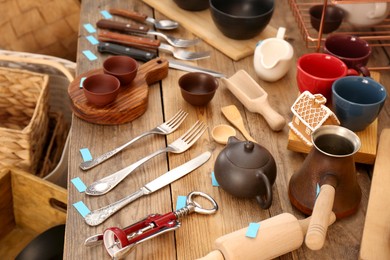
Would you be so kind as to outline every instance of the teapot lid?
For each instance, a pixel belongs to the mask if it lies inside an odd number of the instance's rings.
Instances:
[[[256,169],[262,167],[268,163],[270,159],[270,154],[267,149],[261,146],[250,141],[238,141],[238,139],[234,140],[229,140],[232,138],[229,138],[228,146],[226,148],[226,155],[229,161],[236,166],[240,168],[249,169]]]

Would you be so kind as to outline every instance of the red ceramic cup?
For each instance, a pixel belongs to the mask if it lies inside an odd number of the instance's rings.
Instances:
[[[343,34],[332,34],[327,37],[324,44],[324,52],[328,54],[332,55],[338,58],[344,62],[348,67],[356,70],[360,72],[365,76],[370,76],[370,73],[366,66],[368,62],[369,58],[371,54],[371,48],[368,43],[364,40],[356,36]]]
[[[302,56],[298,59],[297,64],[297,72],[296,76],[298,87],[301,93],[307,90],[313,94],[321,94],[330,101],[332,95],[331,94],[332,85],[334,81],[342,77],[349,75],[357,75],[358,73],[354,70],[348,68],[343,61],[331,55],[320,53],[310,53]]]

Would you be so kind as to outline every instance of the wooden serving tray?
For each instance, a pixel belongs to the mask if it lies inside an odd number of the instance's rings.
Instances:
[[[236,61],[246,57],[252,55],[258,41],[261,40],[272,37],[276,37],[276,29],[269,25],[265,28],[263,32],[256,37],[246,40],[234,40],[223,35],[215,25],[208,9],[203,11],[193,12],[184,10],[180,8],[171,0],[142,0],[147,4],[171,19],[177,21],[182,26],[196,35],[232,59]]]
[[[373,164],[375,161],[377,150],[377,134],[378,124],[377,119],[363,131],[357,132],[356,133],[360,139],[361,143],[361,147],[358,152],[354,156],[355,162],[360,163],[369,164]],[[306,153],[310,152],[311,148],[307,145],[290,129],[289,131],[287,149],[298,152]],[[371,72],[371,77],[378,82],[380,81],[380,72]]]
[[[136,78],[127,86],[121,86],[118,96],[114,102],[103,107],[98,107],[88,102],[84,95],[83,90],[80,86],[80,82],[83,77],[87,77],[96,74],[103,73],[103,69],[97,69],[89,71],[78,76],[68,87],[68,93],[71,100],[72,108],[75,115],[86,121],[97,124],[111,125],[127,123],[135,119],[140,116],[146,111],[148,103],[148,86],[164,78],[168,75],[168,60],[161,58],[156,58],[140,66]]]

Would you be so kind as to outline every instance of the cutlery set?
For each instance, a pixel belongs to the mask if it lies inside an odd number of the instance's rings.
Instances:
[[[163,33],[150,29],[147,25],[141,24],[121,22],[105,19],[101,19],[96,23],[97,27],[104,30],[98,33],[98,39],[100,43],[97,51],[115,54],[127,55],[143,61],[157,55],[156,52],[159,51],[170,53],[177,59],[186,60],[197,60],[207,58],[210,56],[210,52],[206,51],[196,52],[181,49],[195,45],[201,40],[197,39],[182,39],[176,38],[168,34]],[[157,29],[170,30],[178,27],[178,23],[167,20],[157,21],[144,15],[131,11],[119,9],[110,9],[111,14],[133,19],[138,22],[152,23]],[[165,40],[168,44],[160,42],[160,40],[146,37],[147,35],[157,36]],[[111,45],[105,45],[105,43],[111,43],[120,45],[113,49]],[[131,47],[131,51],[121,50],[120,46],[125,47]]]
[[[119,259],[124,257],[130,253],[136,245],[152,238],[170,231],[176,230],[181,224],[179,219],[189,214],[194,212],[202,214],[212,214],[216,212],[218,206],[214,199],[205,193],[197,191],[193,191],[187,195],[186,206],[175,211],[164,214],[150,214],[144,219],[123,229],[116,227],[110,227],[105,229],[103,233],[92,236],[86,239],[85,246],[89,247],[101,244],[103,243],[108,254],[114,259]],[[134,192],[118,200],[100,208],[89,212],[84,218],[85,223],[90,226],[96,226],[101,224],[114,214],[137,199],[143,196],[148,195],[164,187],[186,175],[201,166],[209,160],[211,156],[211,152],[207,151],[162,175],[146,184]],[[189,149],[203,134],[207,128],[206,124],[201,121],[197,121],[182,135],[166,147],[158,150],[151,154],[124,168],[112,174],[94,182],[87,187],[85,194],[92,196],[104,195],[110,191],[141,165],[157,155],[165,152],[176,153],[182,153]],[[146,136],[153,134],[162,135],[167,135],[176,131],[189,114],[181,109],[175,115],[168,120],[152,129],[142,133],[126,143],[90,161],[82,162],[79,167],[83,170],[88,170],[102,163],[127,148],[132,144]],[[204,208],[198,203],[192,200],[194,196],[200,196],[207,200],[212,204],[212,208]]]
[[[182,153],[189,149],[203,134],[207,128],[206,124],[202,121],[198,121],[181,136],[164,148],[160,149],[130,165],[110,175],[96,181],[87,187],[85,194],[92,196],[96,196],[103,195],[109,192],[141,165],[159,154],[166,152],[175,153]],[[211,152],[205,152],[196,158],[170,171],[147,184],[134,193],[103,208],[90,212],[85,218],[85,222],[89,225],[94,226],[100,224],[113,214],[139,197],[149,194],[167,185],[194,170],[206,162],[211,156]],[[167,135],[176,131],[188,115],[188,113],[180,109],[172,118],[150,130],[146,131],[124,144],[90,161],[82,162],[79,167],[83,170],[88,170],[100,164],[127,148],[135,142],[150,134]]]

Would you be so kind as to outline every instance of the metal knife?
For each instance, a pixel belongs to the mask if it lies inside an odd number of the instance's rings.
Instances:
[[[209,160],[211,156],[211,152],[205,152],[200,155],[184,164],[176,168],[171,170],[152,181],[142,187],[137,191],[109,205],[99,209],[92,211],[85,216],[85,221],[88,225],[92,226],[96,226],[102,223],[112,215],[124,207],[142,196],[150,194],[154,192],[182,177],[199,167]]]
[[[157,57],[156,52],[141,50],[117,44],[104,42],[100,42],[97,47],[99,52],[105,53],[109,53],[119,55],[126,55],[138,60],[146,62]],[[189,72],[200,72],[207,73],[215,77],[225,77],[225,75],[221,73],[208,69],[203,68],[174,60],[172,59],[168,59],[170,69],[171,68]]]
[[[97,47],[98,51],[102,53],[107,53],[119,55],[124,55],[129,56],[137,60],[139,60],[145,62],[149,61],[157,57],[157,53],[152,51],[146,51],[130,47],[112,43],[104,42],[99,42],[98,46]]]
[[[189,72],[201,72],[209,74],[215,77],[225,78],[225,75],[221,73],[208,69],[203,68],[196,66],[190,65],[186,63],[177,61],[175,60],[170,59],[168,60],[169,66],[169,68],[172,68]]]

